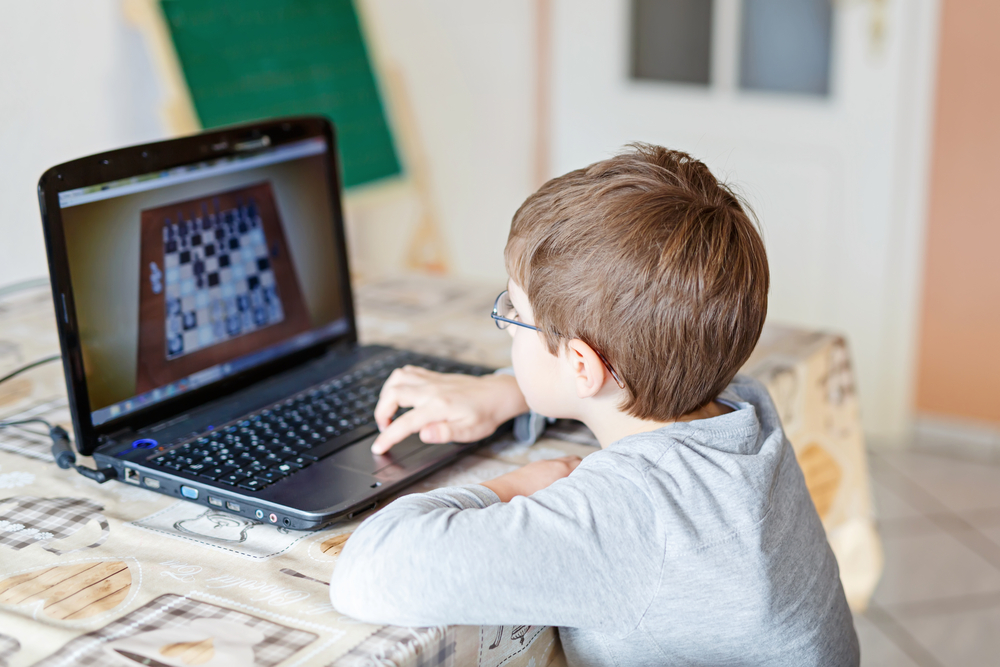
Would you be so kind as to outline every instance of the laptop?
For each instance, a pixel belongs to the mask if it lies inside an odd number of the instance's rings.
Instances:
[[[387,347],[358,345],[342,214],[334,127],[322,117],[294,117],[219,129],[193,136],[116,150],[54,166],[41,177],[38,190],[76,449],[104,468],[113,468],[118,481],[288,529],[312,530],[358,514],[484,443],[424,444],[414,435],[379,457],[369,451],[377,432],[372,413],[382,384],[394,368],[410,363],[441,371],[483,375],[491,370]]]

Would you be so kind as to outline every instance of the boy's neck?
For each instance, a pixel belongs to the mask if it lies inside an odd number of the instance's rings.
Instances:
[[[602,448],[627,436],[653,431],[673,423],[686,422],[717,417],[733,411],[729,406],[713,400],[701,408],[671,421],[642,420],[615,409],[617,405],[601,404],[592,406],[593,410],[580,420],[590,428],[597,438]]]

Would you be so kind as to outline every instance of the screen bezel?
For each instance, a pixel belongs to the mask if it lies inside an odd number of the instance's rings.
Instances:
[[[333,126],[326,118],[314,116],[273,119],[210,130],[196,135],[123,148],[70,161],[47,170],[39,179],[38,192],[54,305],[77,449],[81,454],[90,455],[97,449],[103,436],[127,430],[135,431],[185,412],[205,403],[207,399],[226,395],[322,353],[333,345],[352,345],[358,341],[342,212],[339,163]],[[320,339],[314,344],[239,373],[94,426],[77,323],[59,196],[61,192],[220,158],[266,152],[284,144],[294,143],[313,138],[323,138],[327,149],[325,154],[335,247],[340,267],[339,280],[347,325],[346,332]]]

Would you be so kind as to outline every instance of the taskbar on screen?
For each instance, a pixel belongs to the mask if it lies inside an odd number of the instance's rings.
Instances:
[[[345,333],[349,327],[346,318],[341,318],[324,326],[304,333],[278,344],[227,362],[210,367],[163,386],[91,412],[92,424],[96,426],[106,423],[202,387],[311,346],[319,342]]]

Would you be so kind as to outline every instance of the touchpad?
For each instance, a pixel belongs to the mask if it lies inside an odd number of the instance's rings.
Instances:
[[[406,458],[429,446],[421,441],[415,433],[397,444],[384,455],[376,455],[371,452],[370,447],[376,436],[374,435],[363,439],[328,457],[338,465],[355,470],[372,474],[392,464],[398,464]]]

